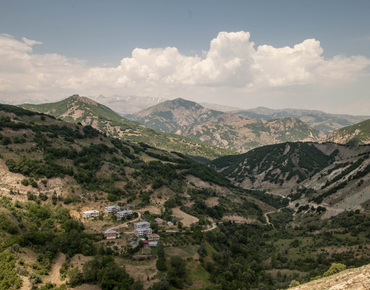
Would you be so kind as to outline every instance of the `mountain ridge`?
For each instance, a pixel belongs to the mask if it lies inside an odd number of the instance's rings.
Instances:
[[[181,99],[177,99],[156,105],[130,116],[131,120],[137,121],[153,129],[165,132],[169,132],[188,137],[201,142],[241,153],[260,146],[287,141],[319,141],[324,135],[315,129],[311,128],[299,119],[289,117],[285,118],[265,120],[256,120],[229,112],[225,113],[205,108],[197,103]]]
[[[144,142],[156,147],[170,151],[180,151],[191,156],[196,156],[208,159],[212,159],[227,154],[233,154],[233,152],[228,150],[201,143],[191,139],[173,134],[169,134],[155,131],[141,124],[126,119],[106,106],[99,103],[86,97],[81,97],[78,95],[74,95],[59,102],[36,105],[28,104],[19,105],[19,107],[51,115],[53,116],[75,124],[90,125],[94,128],[103,132],[110,136],[136,142]]]
[[[289,117],[293,117],[298,118],[310,126],[322,132],[327,135],[343,127],[352,125],[370,118],[370,116],[356,116],[344,114],[332,114],[317,110],[297,109],[271,109],[264,107],[258,107],[253,109],[232,111],[232,113],[237,114],[243,115],[257,120],[268,120],[274,118]]]
[[[179,98],[174,100],[169,100],[138,112],[130,116],[131,120],[137,121],[153,129],[169,133],[174,133],[179,126],[183,126],[203,123],[210,119],[222,114],[224,112],[209,109],[202,106],[195,102],[190,101]]]

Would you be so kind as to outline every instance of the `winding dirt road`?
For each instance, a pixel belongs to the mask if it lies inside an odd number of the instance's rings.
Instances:
[[[122,227],[123,226],[129,224],[127,223],[132,223],[137,221],[140,220],[141,216],[141,213],[140,212],[136,212],[138,213],[138,217],[136,219],[128,221],[119,225],[112,227],[106,230],[108,231],[115,230]],[[127,233],[135,233],[133,232],[124,232]]]
[[[215,229],[216,227],[217,229],[217,225],[214,223],[213,223],[211,228],[204,230],[201,231],[203,232],[207,232]]]
[[[269,222],[269,219],[268,214],[270,214],[275,212],[277,211],[272,211],[270,212],[266,212],[264,215],[266,219],[267,224],[272,225],[272,226],[275,230],[275,228],[273,224]]]

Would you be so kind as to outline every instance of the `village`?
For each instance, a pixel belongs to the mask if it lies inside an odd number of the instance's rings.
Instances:
[[[172,208],[170,212],[159,203],[143,204],[137,200],[114,204],[105,202],[98,207],[90,205],[85,206],[76,211],[72,210],[72,215],[76,216],[85,226],[85,232],[96,236],[95,246],[99,254],[113,256],[116,263],[125,268],[128,273],[136,279],[140,279],[146,288],[161,279],[163,273],[157,270],[156,263],[158,259],[158,244],[163,245],[166,260],[177,255],[188,262],[194,284],[200,286],[207,282],[205,271],[200,265],[202,258],[199,253],[206,246],[209,252],[213,252],[212,248],[206,243],[201,243],[204,232],[211,231],[217,228],[216,223],[210,220],[200,220],[183,212],[177,208]],[[84,261],[91,258],[80,256],[73,262],[78,266]]]
[[[142,241],[144,249],[150,247],[156,247],[159,240],[160,240],[160,236],[158,233],[154,233],[154,231],[151,227],[151,223],[144,220],[133,223],[134,232],[124,232],[129,234],[132,233],[136,236],[129,239],[127,242],[129,244],[134,248],[139,245],[139,241]],[[133,211],[129,210],[123,210],[123,208],[117,205],[111,205],[104,208],[104,213],[109,214],[115,214],[117,221],[120,221],[128,217],[133,215]],[[105,239],[109,240],[121,238],[121,235],[116,230],[116,228],[120,228],[131,221],[127,221],[125,224],[121,224],[121,226],[116,226],[103,232],[102,233]],[[174,233],[179,231],[172,230],[174,223],[171,221],[166,221],[158,217],[154,219],[154,220],[157,225],[165,226],[167,232]],[[91,210],[83,212],[83,218],[85,219],[96,218],[100,216],[100,212],[96,210]],[[156,229],[155,232],[161,232],[160,230]]]

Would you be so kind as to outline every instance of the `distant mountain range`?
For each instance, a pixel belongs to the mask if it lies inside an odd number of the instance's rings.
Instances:
[[[180,150],[188,154],[211,159],[235,152],[243,153],[257,147],[284,142],[309,141],[335,142],[342,144],[354,145],[369,144],[370,136],[368,121],[355,125],[353,123],[368,117],[364,116],[336,115],[320,111],[291,109],[275,110],[260,107],[255,109],[234,111],[234,113],[210,109],[194,102],[182,99],[168,100],[161,102],[162,98],[150,98],[131,96],[125,97],[115,96],[107,98],[101,95],[95,96],[94,100],[76,95],[56,103],[49,103],[36,105],[28,104],[20,105],[24,108],[53,115],[66,121],[86,125],[90,125],[109,135],[138,142],[146,142],[153,146],[172,151]],[[139,107],[144,107],[151,103],[156,105],[133,114],[126,114],[128,120],[99,102],[103,102],[113,107],[116,111],[133,110],[135,104]],[[332,131],[337,127],[341,127],[340,131],[332,132],[327,138],[322,132]],[[203,146],[209,145],[215,146],[207,148]],[[167,135],[163,133],[170,133],[173,135]],[[124,104],[129,104],[125,109]],[[343,127],[349,123],[349,127]],[[197,148],[194,152],[193,147]],[[307,124],[311,124],[313,128]]]
[[[155,147],[169,151],[174,151],[181,152],[194,158],[204,158],[204,160],[210,160],[225,155],[233,154],[235,152],[209,145],[184,137],[178,135],[159,132],[148,128],[138,123],[126,119],[106,106],[88,98],[77,95],[72,96],[59,102],[36,105],[32,104],[25,104],[18,106],[32,111],[48,114],[71,123],[80,123],[83,125],[90,125],[94,128],[111,136],[125,140],[136,142],[143,142]]]
[[[259,107],[254,109],[244,110],[240,110],[232,111],[232,113],[242,115],[257,120],[268,120],[278,118],[291,117],[298,118],[310,126],[322,132],[327,135],[343,127],[352,125],[365,120],[370,119],[370,116],[355,116],[343,114],[331,114],[316,110],[290,109],[286,109],[276,110],[263,107]]]
[[[209,103],[200,101],[199,105],[211,111],[227,112],[248,117],[255,120],[269,120],[279,118],[291,117],[299,119],[311,127],[316,129],[327,135],[343,127],[350,126],[368,119],[370,119],[370,116],[356,116],[344,114],[332,114],[317,110],[293,109],[288,108],[284,109],[271,109],[264,107],[259,107],[245,110],[241,110],[235,107]],[[110,97],[106,97],[102,95],[97,95],[90,98],[100,103],[105,105],[128,119],[134,119],[141,123],[152,122],[148,119],[142,120],[143,116],[153,117],[154,112],[148,113],[149,108],[159,105],[156,109],[163,110],[166,106],[170,106],[168,102],[174,102],[175,100],[170,101],[163,98],[159,98],[132,96],[123,96],[115,95]],[[158,121],[154,129],[168,132],[168,128],[161,128]],[[173,126],[166,121],[166,122],[173,130]],[[175,114],[175,118],[183,118]],[[148,127],[154,127],[154,123]]]
[[[245,152],[256,147],[288,141],[316,141],[325,136],[317,130],[310,127],[299,119],[289,117],[265,120],[255,120],[239,115],[208,109],[196,103],[182,99],[176,99],[161,103],[132,115],[125,115],[130,119],[141,123],[153,129],[189,137],[196,140],[222,148],[228,149],[239,152]]]

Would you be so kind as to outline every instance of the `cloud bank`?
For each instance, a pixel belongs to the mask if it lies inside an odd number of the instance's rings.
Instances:
[[[249,92],[256,92],[268,88],[283,88],[292,86],[317,85],[333,86],[358,80],[370,64],[370,60],[363,56],[348,57],[339,55],[329,59],[323,58],[323,49],[316,39],[308,39],[291,47],[276,48],[268,45],[255,46],[254,42],[250,40],[250,32],[238,31],[240,32],[220,32],[210,43],[210,49],[201,56],[187,56],[180,53],[176,47],[140,49],[133,49],[131,57],[124,57],[118,66],[106,68],[102,67],[87,67],[84,61],[69,58],[56,54],[35,54],[31,48],[35,45],[42,45],[42,42],[25,38],[19,41],[10,35],[0,34],[0,98],[26,98],[64,96],[75,93],[87,95],[106,94],[129,94],[176,97],[176,93],[185,89],[192,92],[213,93],[221,88],[228,88],[231,94],[234,90]]]

